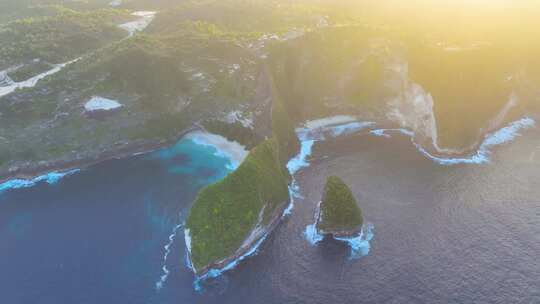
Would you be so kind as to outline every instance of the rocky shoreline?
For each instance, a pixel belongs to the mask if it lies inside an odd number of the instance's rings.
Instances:
[[[78,159],[33,162],[17,167],[13,167],[0,171],[0,183],[15,179],[30,179],[52,171],[65,171],[84,168],[112,159],[118,159],[151,152],[175,143],[187,134],[194,131],[205,131],[204,127],[197,123],[195,123],[178,134],[174,139],[166,140],[154,140],[141,142],[129,143],[121,147],[105,151],[93,157],[89,157]],[[505,127],[500,125],[500,128],[490,130],[481,135],[478,141],[472,146],[455,151],[451,153],[438,151],[433,144],[431,138],[427,138],[421,137],[409,130],[413,144],[417,145],[434,158],[447,159],[453,158],[460,159],[469,158],[474,156],[482,145],[488,135],[492,134]],[[366,129],[370,132],[381,130],[395,131],[406,130],[395,124],[379,122],[375,122],[375,128],[371,129]]]
[[[290,202],[284,202],[274,210],[272,215],[269,219],[267,224],[263,227],[257,226],[252,230],[250,234],[245,240],[244,244],[238,248],[234,254],[224,259],[212,263],[199,270],[195,269],[192,262],[189,250],[187,252],[190,266],[191,264],[191,269],[199,280],[215,277],[217,275],[234,267],[239,262],[245,258],[254,254],[258,248],[280,223]]]
[[[363,225],[360,225],[354,229],[346,230],[324,230],[319,228],[319,223],[321,219],[321,214],[320,209],[321,201],[317,206],[317,215],[318,215],[316,220],[315,225],[318,234],[324,236],[322,237],[330,236],[336,238],[351,238],[359,236],[361,234]]]
[[[59,171],[63,172],[75,169],[80,169],[87,168],[93,165],[109,160],[116,159],[120,159],[140,154],[148,153],[165,147],[175,143],[186,135],[194,131],[204,131],[205,129],[200,125],[196,123],[182,131],[173,139],[165,140],[157,140],[129,143],[120,147],[105,151],[93,157],[77,159],[38,162],[38,163],[33,162],[16,168],[10,168],[4,172],[0,172],[0,184],[15,179],[31,179],[41,175],[46,174],[52,171]]]

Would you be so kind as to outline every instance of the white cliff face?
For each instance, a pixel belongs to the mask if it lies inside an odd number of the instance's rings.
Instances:
[[[393,76],[388,80],[388,85],[399,92],[386,102],[388,107],[386,117],[391,121],[397,123],[403,128],[412,131],[416,142],[431,142],[432,147],[436,152],[444,154],[460,154],[474,147],[466,147],[459,149],[444,148],[439,145],[437,120],[434,111],[434,101],[432,95],[428,92],[420,85],[411,81],[409,76],[407,63],[397,60],[389,65],[388,69]],[[499,112],[485,127],[484,132],[492,132],[504,124],[509,112],[518,104],[519,100],[518,95],[512,92],[507,103]]]
[[[420,85],[411,81],[409,77],[408,63],[396,61],[390,65],[389,70],[393,73],[393,77],[389,80],[389,84],[393,87],[397,87],[400,92],[394,97],[387,101],[388,110],[386,116],[391,121],[399,124],[402,128],[410,130],[414,132],[415,138],[428,139],[432,144],[432,148],[441,153],[458,153],[463,152],[456,149],[440,148],[438,140],[438,131],[436,118],[434,112],[434,101],[432,95],[428,92]]]

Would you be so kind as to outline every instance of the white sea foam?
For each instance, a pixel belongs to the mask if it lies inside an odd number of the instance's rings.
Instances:
[[[370,250],[370,242],[374,236],[374,226],[370,223],[366,223],[362,228],[361,232],[357,236],[349,237],[342,237],[342,238],[333,236],[334,239],[340,241],[347,243],[351,249],[351,253],[350,258],[355,259],[368,255]],[[320,204],[319,202],[315,216],[315,223],[311,224],[307,226],[304,232],[304,237],[313,247],[319,243],[324,240],[324,235],[320,234],[317,229],[316,226],[320,211]]]
[[[370,131],[370,134],[377,136],[390,138],[391,137],[390,135],[386,133],[387,129],[378,129]]]
[[[290,204],[284,211],[282,217],[289,215],[292,211],[294,206],[294,199],[301,197],[300,191],[294,175],[301,169],[309,166],[308,159],[312,152],[313,145],[318,141],[330,138],[353,133],[375,124],[371,122],[361,122],[350,116],[336,116],[332,117],[308,122],[302,128],[298,128],[296,131],[301,143],[300,153],[288,162],[287,167],[293,179],[289,187],[290,199]],[[209,279],[218,277],[224,273],[236,267],[244,259],[257,253],[258,249],[267,237],[269,232],[266,232],[251,248],[248,252],[234,260],[221,269],[212,269],[202,276],[195,278],[194,285],[195,290],[202,291],[201,283]],[[189,235],[189,229],[185,235],[187,252],[186,253],[186,266],[193,271],[194,271],[190,258],[191,252],[191,238]]]
[[[289,206],[284,211],[282,217],[289,215],[292,211],[294,206],[294,198],[300,196],[296,182],[294,179],[294,174],[301,168],[308,166],[306,159],[311,153],[311,151],[314,141],[312,140],[308,140],[301,142],[301,150],[299,154],[288,162],[287,167],[293,178],[291,185],[289,186],[290,200]],[[234,268],[244,259],[257,253],[258,249],[267,237],[268,236],[268,232],[258,240],[250,250],[243,255],[232,261],[224,267],[220,269],[212,269],[202,276],[196,277],[193,285],[195,290],[200,291],[202,290],[201,283],[209,279],[218,277],[225,272]],[[185,232],[186,250],[186,266],[194,272],[194,268],[190,259],[191,253],[191,239],[188,228]]]
[[[352,259],[356,259],[360,258],[369,254],[371,248],[370,243],[374,236],[374,227],[372,223],[367,223],[363,226],[359,235],[354,237],[346,238],[342,238],[334,237],[335,240],[346,242],[351,249],[351,253],[350,258]]]
[[[305,141],[301,141],[301,148],[299,154],[293,158],[287,163],[287,167],[290,174],[293,175],[298,172],[301,168],[308,167],[309,163],[307,162],[307,158],[311,155],[313,146],[315,142],[314,140],[303,140]]]
[[[249,152],[242,145],[235,141],[228,141],[225,137],[218,135],[206,132],[200,131],[195,131],[186,135],[186,138],[191,140],[197,144],[201,145],[214,147],[216,150],[215,156],[224,157],[230,159],[231,165],[227,167],[230,170],[235,170],[242,162],[247,156]]]
[[[314,223],[307,226],[304,232],[304,235],[307,241],[313,246],[315,245],[324,239],[324,236],[318,232],[316,225],[317,223],[320,219],[321,211],[321,202],[319,202],[316,207],[314,217]]]
[[[39,81],[62,70],[66,66],[79,60],[81,58],[77,58],[77,59],[67,62],[60,64],[54,65],[52,69],[49,70],[28,79],[24,81],[19,82],[15,82],[11,81],[9,85],[7,86],[0,87],[0,98],[11,93],[18,89],[34,87]]]
[[[186,255],[186,267],[192,271],[195,272],[195,270],[190,259],[191,255],[192,246],[191,248],[192,241],[190,233],[190,229],[187,229],[187,227],[184,231],[184,237],[186,252],[185,257]]]
[[[65,177],[72,174],[76,173],[80,171],[80,169],[73,169],[73,170],[62,172],[52,172],[36,177],[32,179],[15,179],[9,180],[1,184],[0,185],[0,194],[11,189],[18,189],[31,187],[41,182],[45,182],[51,185],[55,184]]]
[[[119,25],[119,27],[125,30],[129,33],[129,37],[133,35],[137,32],[144,30],[153,20],[155,16],[156,12],[150,11],[137,11],[132,14],[132,15],[140,17],[140,18],[134,21],[129,22],[125,23]]]
[[[355,133],[375,124],[371,122],[364,122],[358,121],[354,116],[334,116],[326,118],[309,121],[305,123],[303,127],[297,128],[296,132],[301,145],[299,154],[290,160],[287,164],[288,171],[292,177],[292,181],[289,190],[291,202],[289,206],[285,211],[285,215],[289,215],[292,211],[294,207],[294,202],[296,198],[302,198],[298,184],[295,175],[300,169],[309,167],[309,157],[311,156],[314,144],[318,141],[322,141],[329,138],[332,138]]]
[[[300,190],[295,175],[301,168],[304,168],[309,166],[307,159],[312,153],[312,148],[315,142],[314,140],[305,140],[300,142],[301,148],[299,154],[290,160],[287,164],[287,168],[292,178],[290,185],[288,186],[290,201],[289,205],[284,212],[284,215],[290,215],[294,207],[294,203],[296,198],[301,198]]]
[[[268,232],[262,236],[246,253],[236,259],[232,261],[224,267],[220,269],[212,269],[202,276],[196,277],[193,286],[196,291],[201,291],[202,289],[201,283],[207,280],[212,278],[216,278],[220,276],[225,272],[234,269],[240,262],[249,257],[257,253],[260,246],[265,240],[268,236]],[[191,262],[188,263],[191,265]]]
[[[164,247],[163,265],[162,268],[163,273],[161,276],[159,280],[156,284],[156,288],[158,291],[162,289],[164,284],[166,281],[170,273],[170,271],[167,267],[166,262],[167,264],[167,259],[171,251],[170,248],[172,245],[176,237],[177,233],[181,227],[184,225],[180,224],[177,224],[173,229],[171,234],[168,239],[170,240],[168,242]]]
[[[304,232],[304,235],[306,239],[311,245],[315,245],[324,239],[324,236],[318,233],[317,229],[316,228],[316,224],[311,224],[307,226]]]
[[[515,121],[493,133],[487,134],[476,152],[472,155],[468,157],[453,158],[449,157],[449,158],[438,157],[431,154],[419,144],[414,141],[414,132],[406,129],[380,129],[371,131],[372,135],[389,137],[391,132],[399,132],[410,137],[413,143],[422,154],[439,164],[449,166],[449,165],[466,164],[483,164],[489,162],[493,147],[513,141],[516,137],[520,136],[520,131],[535,127],[536,123],[534,119],[527,117],[522,118],[522,119]]]

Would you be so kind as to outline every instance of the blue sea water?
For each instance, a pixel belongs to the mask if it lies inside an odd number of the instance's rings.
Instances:
[[[185,139],[166,149],[121,160],[113,160],[55,179],[43,178],[26,187],[5,187],[0,195],[0,304],[56,304],[60,303],[103,304],[168,304],[217,303],[221,304],[372,303],[540,303],[538,289],[540,241],[540,132],[526,119],[487,137],[483,146],[490,161],[480,163],[463,162],[450,166],[426,155],[413,144],[409,135],[402,132],[378,131],[371,134],[364,124],[352,125],[359,133],[342,132],[342,128],[324,129],[324,136],[302,138],[302,152],[288,164],[291,172],[295,173],[293,186],[294,208],[258,249],[258,255],[246,259],[232,270],[201,284],[200,292],[193,288],[194,276],[187,266],[183,224],[198,190],[202,187],[224,177],[234,166],[226,156],[210,146]],[[326,176],[333,174],[341,176],[349,185],[357,198],[367,221],[376,227],[376,236],[369,228],[362,239],[339,241],[323,239],[314,246],[306,241],[305,230],[314,220],[314,214]],[[351,261],[351,253],[363,257]]]
[[[0,196],[0,303],[52,303],[162,303],[159,299],[160,293],[155,287],[164,274],[163,266],[170,269],[182,267],[183,248],[177,248],[184,242],[168,242],[172,231],[181,225],[198,190],[203,186],[223,178],[230,170],[230,160],[220,155],[214,147],[196,144],[193,140],[186,139],[167,149],[122,160],[113,160],[50,182],[48,178],[37,179],[20,187],[21,182],[13,183],[14,187],[4,189]],[[165,257],[168,249],[176,256],[169,254]],[[167,283],[165,278],[162,283],[165,288]]]

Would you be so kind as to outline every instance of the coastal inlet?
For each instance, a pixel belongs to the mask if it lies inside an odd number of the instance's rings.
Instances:
[[[503,144],[489,146],[489,162],[443,165],[421,153],[407,135],[397,132],[388,137],[371,135],[374,126],[332,137],[327,125],[324,142],[307,134],[302,139],[302,151],[294,181],[297,190],[292,211],[259,248],[257,255],[245,260],[233,270],[208,283],[202,293],[193,290],[193,273],[183,264],[186,250],[181,227],[173,241],[169,238],[177,225],[183,223],[200,188],[224,177],[233,167],[232,161],[213,145],[201,145],[186,137],[170,148],[121,160],[112,160],[66,176],[52,184],[43,179],[25,188],[6,188],[0,195],[0,291],[6,303],[126,303],[329,303],[382,303],[386,302],[427,303],[449,302],[474,303],[480,294],[489,303],[540,302],[536,289],[539,270],[536,263],[540,222],[534,211],[539,209],[540,185],[540,135],[535,128],[508,130]],[[313,222],[316,205],[321,199],[321,191],[328,175],[338,175],[348,184],[361,205],[367,221],[376,225],[376,235],[371,241],[369,255],[354,261],[349,260],[350,248],[342,242],[320,242],[315,248],[305,241],[305,227]],[[164,266],[170,272],[163,282]],[[155,287],[161,281],[161,290]]]

